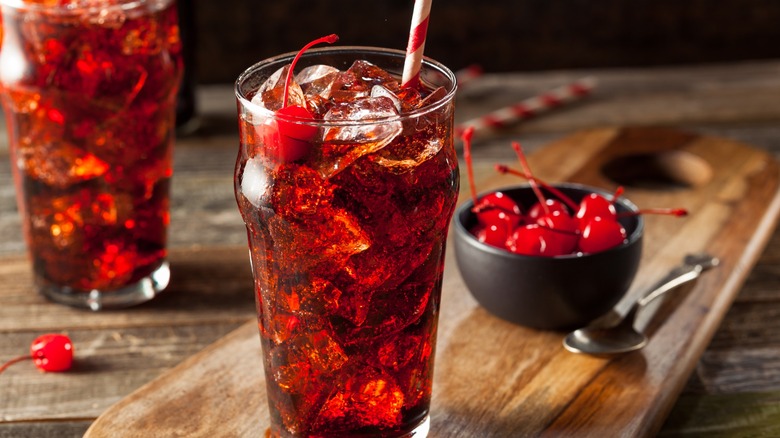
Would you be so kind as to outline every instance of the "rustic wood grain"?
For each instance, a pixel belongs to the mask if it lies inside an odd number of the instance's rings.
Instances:
[[[433,398],[431,436],[471,436],[494,437],[517,436],[651,436],[658,432],[687,380],[773,230],[780,208],[778,164],[769,154],[732,141],[655,128],[589,130],[571,135],[536,152],[530,162],[540,175],[557,180],[570,180],[601,185],[605,182],[599,171],[610,159],[633,152],[683,150],[702,157],[713,169],[712,178],[705,184],[669,192],[627,187],[626,196],[643,206],[657,200],[689,208],[692,214],[687,218],[647,221],[646,249],[637,279],[620,307],[625,308],[632,297],[678,262],[684,253],[705,250],[721,258],[722,265],[699,279],[674,310],[664,313],[665,322],[655,326],[650,344],[642,351],[610,360],[572,354],[561,348],[562,333],[527,329],[498,320],[477,306],[462,283],[453,263],[449,263],[445,273]],[[204,436],[218,428],[228,427],[235,433],[259,432],[267,426],[261,361],[256,352],[246,353],[257,337],[253,321],[119,402],[99,417],[85,436],[92,437],[186,432],[195,436]],[[491,176],[483,180],[486,189],[507,184],[506,176]],[[560,166],[580,144],[578,153],[588,157],[574,165]],[[223,425],[224,413],[237,416],[229,427]],[[197,415],[207,409],[218,409],[217,415]]]
[[[169,288],[155,300],[128,310],[91,313],[78,309],[53,304],[35,292],[29,262],[25,257],[14,257],[0,260],[0,281],[4,286],[0,291],[4,305],[0,307],[0,332],[57,330],[62,327],[76,328],[116,328],[207,324],[212,322],[223,323],[239,323],[255,317],[253,295],[247,292],[251,274],[247,261],[248,257],[244,246],[179,249],[171,255],[172,276]]]

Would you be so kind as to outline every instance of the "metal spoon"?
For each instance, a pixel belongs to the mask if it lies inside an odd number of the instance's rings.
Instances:
[[[648,340],[647,336],[635,330],[634,326],[638,311],[663,294],[699,277],[702,272],[719,264],[719,259],[706,254],[686,255],[682,265],[673,269],[638,299],[622,319],[614,325],[607,327],[588,327],[576,330],[568,334],[563,341],[564,348],[575,353],[585,353],[595,355],[608,355],[624,353],[644,348]]]

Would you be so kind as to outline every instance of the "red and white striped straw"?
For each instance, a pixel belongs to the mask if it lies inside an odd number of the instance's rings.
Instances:
[[[462,123],[455,127],[455,133],[458,137],[468,127],[474,127],[475,134],[490,129],[499,129],[522,120],[528,119],[540,114],[562,106],[590,95],[598,83],[594,77],[585,77],[563,86],[555,88],[546,92],[492,112],[472,120]]]
[[[415,0],[410,32],[402,78],[402,87],[414,86],[419,80],[420,71],[427,31],[432,0]]]
[[[483,74],[483,68],[477,64],[473,64],[466,67],[455,72],[457,83],[460,90],[469,83],[482,76]]]

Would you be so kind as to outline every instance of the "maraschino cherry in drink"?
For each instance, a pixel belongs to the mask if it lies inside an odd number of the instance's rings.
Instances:
[[[166,230],[169,219],[169,191],[176,94],[182,69],[176,10],[173,0],[57,0],[36,1],[0,0],[4,36],[0,53],[0,83],[9,136],[10,153],[17,191],[17,198],[36,281],[42,293],[57,302],[94,309],[129,306],[149,299],[167,286],[169,274],[166,258]]]
[[[240,76],[236,84],[241,144],[235,174],[235,189],[239,207],[247,227],[273,436],[423,436],[427,431],[437,324],[447,230],[456,201],[459,181],[453,142],[453,99],[456,83],[451,70],[429,59],[423,63],[420,84],[404,87],[399,82],[405,53],[386,49],[336,46],[305,51],[289,73],[294,54],[280,56],[255,64]]]

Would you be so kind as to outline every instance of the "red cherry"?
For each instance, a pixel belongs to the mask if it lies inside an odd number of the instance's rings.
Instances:
[[[476,215],[479,223],[486,226],[505,222],[509,224],[509,230],[514,229],[522,220],[522,213],[520,208],[516,202],[501,192],[494,192],[486,195],[481,198],[472,210]]]
[[[258,131],[262,137],[266,148],[265,152],[267,156],[273,157],[274,161],[282,163],[296,161],[308,156],[312,148],[311,140],[316,136],[318,129],[314,126],[305,124],[306,120],[314,120],[313,115],[306,109],[300,106],[292,105],[280,109],[275,114],[283,116],[275,119],[267,119],[263,125],[256,126]],[[300,123],[289,120],[301,120]]]
[[[318,127],[305,123],[316,120],[314,116],[308,109],[301,106],[295,105],[291,105],[280,109],[276,112],[276,116],[282,116],[278,121],[278,127],[281,135],[297,140],[310,141],[315,137],[318,131]],[[294,119],[297,122],[293,122],[288,119]],[[299,119],[300,123],[297,123]]]
[[[577,246],[579,238],[579,220],[570,216],[564,212],[560,211],[552,211],[550,214],[539,217],[535,222],[539,225],[555,232],[549,237],[556,240],[555,244],[559,249],[559,255],[568,254],[573,253]]]
[[[489,207],[499,208],[507,212],[516,214],[517,215],[522,215],[521,209],[515,201],[505,194],[503,192],[497,191],[488,194],[479,199],[478,203],[475,205],[474,209],[478,211],[484,208]]]
[[[13,364],[19,362],[32,359],[37,367],[43,371],[57,372],[69,370],[73,361],[73,345],[70,339],[66,335],[56,334],[48,334],[37,337],[30,346],[30,355],[20,356],[6,362],[0,366],[0,374]]]
[[[535,224],[530,224],[516,228],[507,241],[507,249],[514,253],[523,255],[551,257],[568,254],[572,251],[567,248],[567,243],[564,234]]]
[[[584,253],[594,253],[604,251],[617,246],[625,242],[627,235],[625,230],[621,224],[616,220],[612,218],[595,217],[585,221],[586,223],[582,230],[578,245],[580,251]]]
[[[499,248],[505,248],[509,232],[509,228],[507,228],[506,224],[494,224],[490,225],[478,225],[471,229],[471,234],[474,235],[480,242]]]
[[[570,216],[565,212],[559,211],[551,211],[550,214],[541,216],[536,219],[536,223],[540,225],[548,228],[565,232],[572,234],[576,234],[578,231],[580,221],[577,219]]]
[[[555,199],[549,198],[545,200],[545,205],[550,213],[559,212],[569,215],[568,209],[566,207],[564,203]],[[545,208],[541,203],[537,202],[530,208],[527,214],[529,220],[537,221],[536,220],[545,214]]]
[[[72,342],[66,335],[56,334],[45,334],[35,339],[31,345],[30,352],[36,366],[43,371],[56,372],[66,371],[71,367],[73,360],[73,355],[74,351]]]
[[[518,226],[522,221],[522,216],[513,213],[509,213],[499,208],[489,208],[476,214],[478,223],[483,226],[489,226],[493,225],[504,224],[503,226],[509,230],[511,230]]]
[[[507,241],[507,249],[516,254],[535,256],[543,255],[546,248],[546,243],[543,234],[547,231],[543,228],[535,224],[529,224],[516,228]]]
[[[597,193],[591,193],[583,198],[580,202],[576,217],[584,222],[596,217],[609,218],[614,218],[616,215],[616,210],[612,202]]]
[[[333,34],[312,41],[303,47],[296,55],[292,61],[287,73],[282,100],[282,107],[275,113],[277,117],[258,128],[264,130],[261,134],[266,141],[267,154],[280,162],[290,162],[305,158],[309,153],[312,147],[310,142],[316,135],[319,128],[306,122],[315,120],[313,114],[303,106],[295,105],[288,105],[289,90],[295,66],[304,52],[314,45],[322,43],[333,43],[338,40],[338,36]]]

